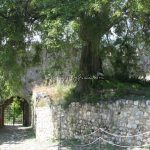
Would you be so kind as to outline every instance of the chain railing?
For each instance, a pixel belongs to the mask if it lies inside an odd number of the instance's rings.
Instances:
[[[58,150],[63,150],[63,149],[67,150],[66,148],[70,149],[71,150],[101,150],[105,149],[114,150],[121,150],[139,148],[148,148],[148,150],[149,150],[150,147],[150,138],[147,139],[148,142],[149,140],[149,143],[146,143],[142,145],[138,145],[128,144],[124,142],[120,142],[116,140],[116,143],[113,139],[112,141],[112,136],[114,140],[115,139],[117,138],[122,139],[129,139],[141,137],[145,136],[150,137],[150,131],[142,132],[144,133],[139,133],[132,135],[128,133],[127,135],[123,135],[112,133],[101,127],[100,127],[94,131],[90,132],[92,133],[80,135],[78,137],[80,138],[72,139],[62,139],[62,131],[63,127],[61,125],[62,117],[60,113],[60,129],[59,141],[60,141],[58,146]],[[93,139],[87,142],[86,142],[88,138]],[[95,136],[95,139],[93,138],[90,137]],[[108,136],[107,137],[107,138],[104,137]],[[109,139],[110,137],[111,139]]]

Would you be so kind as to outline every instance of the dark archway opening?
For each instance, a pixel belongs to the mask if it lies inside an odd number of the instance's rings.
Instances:
[[[8,99],[6,99],[1,108],[2,109],[1,112],[2,113],[1,118],[1,122],[2,126],[9,125],[21,125],[25,127],[31,126],[31,107],[29,103],[23,98],[19,97],[12,97]]]
[[[23,123],[23,110],[21,106],[21,102],[17,100],[14,101],[9,105],[6,107],[5,106],[4,113],[4,125],[11,125],[15,126],[16,125],[21,125],[22,127]]]

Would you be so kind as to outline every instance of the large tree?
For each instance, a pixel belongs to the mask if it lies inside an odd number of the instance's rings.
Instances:
[[[111,51],[108,44],[104,47],[105,36],[111,37],[111,34],[115,33],[119,42],[122,53],[117,53],[117,60],[120,55],[130,55],[129,50],[133,48],[136,50],[139,45],[143,45],[148,47],[149,40],[148,36],[149,30],[149,0],[136,0],[131,1],[125,0],[41,0],[23,0],[25,1],[17,0],[8,0],[6,1],[2,0],[0,3],[0,32],[0,60],[1,65],[0,69],[5,78],[9,75],[11,77],[13,71],[17,72],[18,69],[22,68],[22,65],[26,66],[26,60],[27,48],[31,43],[29,39],[33,36],[35,32],[40,32],[43,43],[44,46],[53,48],[55,49],[64,48],[64,43],[69,43],[70,45],[78,45],[78,43],[73,41],[78,41],[82,43],[82,48],[79,72],[81,78],[96,76],[103,73],[103,60],[102,58],[105,53],[106,48],[110,53]],[[81,92],[91,86],[91,80],[80,79],[77,89]],[[71,34],[66,33],[66,27],[72,22]],[[115,41],[110,47],[116,50]],[[126,57],[129,65],[129,57]],[[127,21],[128,26],[124,26]],[[12,64],[15,69],[11,66],[9,65]],[[129,41],[132,39],[133,42]]]
[[[96,76],[103,73],[102,62],[100,44],[102,38],[110,29],[112,27],[122,19],[123,14],[122,9],[125,13],[126,9],[126,2],[101,0],[95,1],[90,0],[86,1],[82,0],[76,0],[74,1],[57,1],[53,1],[50,6],[51,6],[50,9],[46,9],[43,13],[47,14],[47,18],[45,19],[45,23],[47,26],[46,30],[47,32],[46,38],[51,29],[51,26],[53,26],[53,21],[59,20],[61,23],[61,27],[64,28],[70,21],[74,21],[78,24],[78,28],[77,30],[79,39],[82,41],[82,48],[80,64],[80,70],[79,72],[80,76],[80,80],[77,89],[78,91],[82,91],[86,89],[91,85],[91,81],[89,80],[84,80],[83,78],[91,77]],[[61,38],[63,38],[63,30],[61,33]],[[50,3],[50,0],[46,2]]]
[[[129,65],[130,60],[130,56],[134,59],[133,54],[135,54],[138,47],[143,42],[148,41],[147,36],[140,36],[149,33],[147,28],[148,24],[146,23],[149,17],[148,1],[139,1],[117,0],[114,1],[110,0],[85,0],[53,1],[52,2],[47,0],[46,2],[51,6],[42,13],[47,15],[44,23],[46,26],[46,39],[51,31],[51,30],[56,29],[58,32],[55,37],[50,34],[49,39],[55,42],[59,39],[60,40],[64,39],[64,34],[63,30],[70,21],[74,21],[78,24],[78,28],[76,31],[80,40],[82,41],[82,48],[80,64],[80,69],[79,73],[81,78],[78,85],[77,90],[81,92],[91,86],[92,80],[85,80],[82,78],[96,76],[103,73],[103,62],[102,57],[104,53],[105,49],[109,50],[111,53],[112,49],[110,49],[108,43],[105,48],[103,46],[104,36],[110,36],[115,33],[117,37],[115,37],[117,41],[120,41],[119,46],[122,52],[117,53],[116,58],[112,59],[117,59],[115,63],[120,65],[122,63],[123,65],[121,71],[125,73],[125,78],[129,75],[127,66]],[[110,47],[118,51],[114,45],[117,43],[113,43]],[[122,56],[126,55],[126,60],[122,62]],[[56,25],[56,19],[60,23]],[[112,34],[112,29],[115,31]],[[146,40],[143,38],[146,37]]]

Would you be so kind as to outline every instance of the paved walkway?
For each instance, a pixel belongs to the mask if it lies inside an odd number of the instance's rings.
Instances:
[[[58,147],[51,147],[49,143],[36,141],[35,136],[34,136],[32,128],[28,127],[14,126],[5,126],[4,128],[0,129],[0,150],[58,150]]]

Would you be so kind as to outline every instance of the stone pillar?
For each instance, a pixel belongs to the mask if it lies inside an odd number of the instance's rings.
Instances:
[[[52,113],[50,108],[48,107],[39,107],[37,108],[36,109],[36,139],[40,141],[51,141],[53,138],[53,128],[52,117]]]
[[[39,141],[51,141],[53,138],[53,127],[52,114],[52,110],[49,104],[50,99],[49,98],[48,96],[43,93],[38,93],[36,94],[34,93],[34,123],[34,128],[36,136],[36,139]]]

